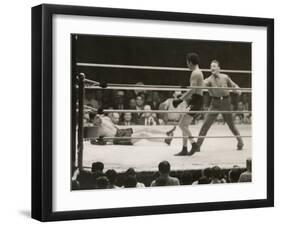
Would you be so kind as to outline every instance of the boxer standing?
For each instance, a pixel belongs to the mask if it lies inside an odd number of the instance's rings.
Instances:
[[[197,111],[202,109],[203,103],[203,89],[194,89],[191,87],[202,87],[204,84],[204,79],[203,74],[199,67],[199,58],[198,54],[194,53],[188,53],[186,59],[187,65],[192,72],[190,78],[190,86],[191,88],[177,99],[173,101],[174,107],[177,107],[181,102],[186,101],[187,103],[187,108],[191,111]],[[183,145],[182,150],[175,156],[181,156],[190,155],[194,154],[194,151],[198,149],[197,145],[192,136],[189,126],[194,118],[198,115],[196,114],[186,112],[182,117],[179,123],[179,126],[182,131],[183,137]],[[189,153],[188,151],[187,146],[188,138],[193,147]]]

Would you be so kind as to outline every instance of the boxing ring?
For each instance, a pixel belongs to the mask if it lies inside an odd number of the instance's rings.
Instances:
[[[236,140],[232,138],[231,133],[227,126],[214,124],[209,131],[210,136],[215,136],[215,138],[210,138],[205,140],[200,152],[196,153],[191,156],[173,156],[182,148],[182,140],[177,138],[173,140],[170,146],[166,145],[165,143],[153,142],[147,139],[141,139],[132,146],[124,145],[107,145],[103,146],[97,145],[93,145],[88,141],[84,141],[83,166],[87,168],[91,167],[92,162],[96,161],[100,161],[104,163],[105,169],[114,169],[119,172],[126,171],[129,167],[133,167],[137,171],[157,171],[159,162],[165,160],[169,161],[172,167],[172,170],[191,170],[200,169],[217,165],[223,168],[231,168],[235,165],[245,168],[246,164],[246,160],[251,154],[251,139],[244,139],[244,148],[241,152],[236,150]],[[242,134],[251,135],[251,125],[240,125],[238,128]],[[193,134],[198,134],[201,126],[201,124],[191,125],[190,128]],[[222,146],[218,137],[223,134],[230,137],[228,138],[224,138],[224,145]],[[175,137],[181,137],[181,132],[178,127],[175,132]],[[158,126],[165,132],[169,126]]]
[[[76,87],[78,90],[77,102],[78,100],[78,117],[77,146],[76,153],[71,154],[75,157],[75,164],[80,169],[90,169],[93,162],[100,161],[104,163],[105,169],[114,169],[119,172],[123,172],[132,166],[137,171],[156,171],[160,161],[166,160],[170,162],[173,170],[186,170],[201,169],[217,165],[223,168],[231,168],[235,165],[245,167],[247,158],[251,156],[251,141],[252,129],[250,124],[237,125],[238,128],[244,141],[244,148],[241,152],[236,150],[236,139],[229,129],[227,125],[223,125],[213,124],[208,133],[200,151],[191,156],[174,156],[182,148],[182,135],[181,130],[177,127],[174,133],[172,142],[169,146],[164,143],[150,141],[155,137],[133,137],[139,140],[131,146],[125,145],[115,145],[111,144],[103,145],[94,145],[90,143],[90,139],[86,139],[84,136],[83,116],[85,111],[91,111],[98,114],[98,109],[92,108],[84,105],[84,97],[85,89],[101,89],[124,90],[142,90],[165,91],[187,91],[191,89],[202,89],[206,91],[211,88],[203,87],[188,87],[161,85],[141,85],[104,83],[90,80],[85,78],[85,74],[81,73],[76,77]],[[137,66],[119,65],[89,64],[77,63],[77,66],[111,67],[141,69],[156,70],[181,70],[190,71],[186,68],[172,68]],[[147,111],[143,110],[130,110],[104,109],[102,113],[111,113],[115,112],[122,113],[128,112],[135,113],[179,113],[183,114],[187,112],[182,110],[151,110]],[[187,111],[190,113],[226,114],[245,113],[251,113],[251,111]],[[244,93],[251,93],[251,88],[213,87],[210,89],[227,89],[231,92],[239,90]],[[190,125],[190,129],[193,135],[198,134],[201,127],[201,123],[196,125]],[[235,70],[221,70],[222,72],[249,73],[252,71]],[[165,131],[169,130],[172,126],[164,125],[156,125],[159,129]],[[104,137],[105,140],[114,139],[117,137]],[[133,128],[146,127],[144,126],[129,126]],[[129,128],[124,126],[118,126],[118,128]],[[221,139],[225,139],[222,146]],[[209,71],[207,68],[201,71]],[[193,136],[193,138],[199,138],[199,136]],[[124,137],[123,139],[127,139],[131,137]],[[94,140],[99,137],[93,137]],[[159,138],[157,135],[154,139]],[[168,137],[162,136],[163,139]]]

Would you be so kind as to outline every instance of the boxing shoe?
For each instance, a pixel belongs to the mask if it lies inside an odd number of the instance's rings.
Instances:
[[[195,152],[193,153],[197,152],[200,152],[200,147],[195,141],[193,144],[192,142],[192,147],[190,152]]]
[[[174,155],[177,156],[192,156],[196,151],[197,153],[199,149],[200,152],[200,148],[196,143],[192,143],[192,147],[190,151],[188,151],[187,147],[183,146],[182,150],[178,153]]]

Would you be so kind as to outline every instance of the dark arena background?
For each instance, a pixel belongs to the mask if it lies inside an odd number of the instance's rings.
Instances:
[[[72,34],[72,117],[72,190],[104,188],[94,184],[92,177],[96,177],[95,167],[100,168],[98,173],[104,180],[99,183],[111,183],[106,181],[108,170],[114,170],[117,174],[114,184],[119,187],[126,187],[125,181],[128,174],[135,175],[137,182],[149,187],[151,182],[158,177],[158,164],[162,161],[169,161],[171,168],[170,175],[178,178],[181,184],[185,185],[197,183],[205,176],[211,184],[213,171],[219,171],[219,181],[232,182],[229,176],[231,172],[242,174],[246,169],[246,163],[251,157],[251,138],[244,138],[245,148],[241,151],[236,151],[236,138],[227,138],[205,139],[200,152],[190,156],[173,156],[181,149],[182,139],[173,139],[170,146],[144,139],[133,145],[115,145],[111,144],[103,145],[93,144],[83,137],[83,132],[79,135],[79,127],[91,127],[95,113],[85,111],[84,105],[94,108],[113,109],[136,109],[132,102],[136,102],[136,97],[143,94],[143,105],[151,105],[152,110],[161,109],[161,104],[173,96],[173,90],[167,91],[155,91],[135,92],[131,90],[87,89],[87,82],[83,94],[79,93],[77,87],[77,75],[83,73],[86,79],[103,83],[130,84],[174,86],[184,87],[189,85],[191,71],[181,70],[151,69],[112,67],[109,65],[125,65],[180,68],[187,68],[186,61],[186,53],[195,52],[200,56],[200,68],[203,69],[204,78],[210,77],[210,62],[215,59],[219,61],[222,70],[230,70],[225,72],[240,88],[251,88],[252,84],[251,63],[252,59],[251,43],[179,39],[112,36]],[[240,95],[230,93],[232,111],[251,111],[251,92],[247,92]],[[232,115],[234,121],[242,135],[251,136],[251,114],[237,114]],[[219,114],[206,136],[233,135]],[[178,123],[170,123],[167,114],[158,114],[154,115],[158,121],[157,126],[165,131]],[[202,114],[194,120],[190,128],[194,136],[198,135],[206,114]],[[114,123],[121,128],[125,127],[124,120],[124,113],[117,116],[113,114],[108,117],[118,117]],[[204,94],[204,106],[202,110],[208,110],[211,99],[207,90]],[[83,95],[83,108],[84,114],[79,124],[78,103]],[[145,126],[135,121],[132,116],[132,127],[140,127]],[[177,127],[174,136],[181,136],[181,130]]]

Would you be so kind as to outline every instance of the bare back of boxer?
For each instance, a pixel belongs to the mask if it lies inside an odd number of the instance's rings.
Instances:
[[[187,102],[188,109],[187,113],[183,115],[179,123],[179,126],[182,131],[183,137],[183,145],[182,150],[175,156],[182,156],[191,155],[195,152],[188,152],[187,147],[188,139],[193,147],[191,150],[195,150],[196,143],[192,136],[189,126],[194,118],[198,114],[188,113],[188,111],[197,111],[202,109],[203,103],[203,90],[197,88],[192,90],[192,87],[204,87],[204,77],[202,72],[199,67],[199,56],[195,53],[189,53],[187,56],[187,64],[192,72],[190,78],[190,89],[181,96],[174,102],[174,106],[176,106],[183,101]]]

